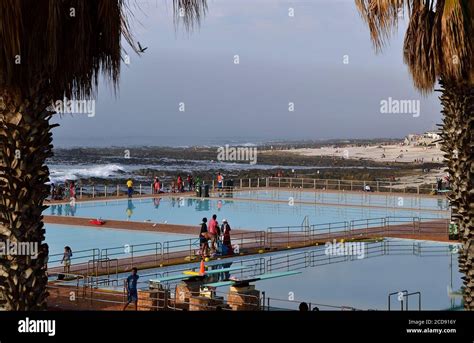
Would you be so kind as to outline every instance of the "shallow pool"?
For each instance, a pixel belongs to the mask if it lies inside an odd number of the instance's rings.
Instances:
[[[214,213],[218,215],[218,221],[227,218],[232,228],[245,229],[265,229],[272,226],[300,225],[307,215],[310,224],[337,222],[371,218],[379,218],[388,216],[407,217],[440,218],[446,218],[448,212],[412,210],[400,208],[378,208],[297,203],[237,200],[229,198],[215,199],[202,199],[178,197],[164,197],[153,199],[115,200],[107,201],[79,202],[74,206],[68,205],[52,205],[44,213],[48,215],[65,215],[92,218],[139,221],[150,221],[154,223],[163,223],[189,225],[199,225],[203,217],[210,219]]]
[[[292,296],[295,300],[310,301],[316,304],[344,306],[348,306],[360,309],[375,309],[384,310],[388,309],[388,297],[389,293],[406,290],[410,293],[421,292],[421,310],[440,310],[459,306],[461,301],[460,297],[453,296],[453,292],[459,291],[462,284],[458,270],[457,254],[450,252],[449,246],[433,243],[421,243],[421,253],[417,253],[417,243],[406,242],[404,249],[399,248],[362,259],[341,257],[328,264],[321,263],[317,266],[301,268],[302,274],[279,279],[274,279],[269,282],[264,281],[257,283],[258,287],[265,290],[269,298],[288,299]],[[409,298],[409,309],[418,310],[418,299],[415,294]],[[400,310],[400,303],[395,294],[391,299],[392,309]],[[275,300],[270,302],[274,306],[278,307],[284,305],[289,306],[284,302]],[[321,305],[320,309],[329,309]],[[296,310],[297,304],[292,304]]]
[[[50,258],[53,266],[62,253],[65,246],[70,246],[73,251],[73,257],[79,257],[78,253],[74,256],[74,252],[89,250],[94,248],[98,249],[118,247],[123,247],[140,244],[175,240],[180,239],[189,238],[190,235],[164,233],[159,233],[140,231],[124,230],[100,228],[50,224],[46,224],[46,242],[49,246]],[[85,252],[80,256],[88,256]]]
[[[258,256],[238,257],[226,261],[233,261],[233,266],[247,265],[249,269],[245,273],[233,272],[234,277],[249,277],[266,273],[296,270],[302,273],[297,275],[256,282],[256,288],[264,292],[272,307],[296,309],[301,301],[310,302],[321,310],[338,310],[337,306],[345,306],[365,310],[370,309],[387,310],[389,293],[406,290],[410,293],[421,292],[421,310],[462,309],[461,298],[458,293],[462,284],[458,270],[456,245],[422,241],[390,239],[375,243],[367,243],[365,257],[360,259],[355,256],[331,256],[326,254],[325,247],[317,247],[267,254]],[[177,273],[190,268],[198,268],[198,264],[186,265],[138,271],[141,277],[140,288],[147,288],[149,279]],[[414,295],[409,297],[408,309],[418,310],[418,296]],[[391,297],[391,308],[397,310],[401,307],[396,295]],[[229,291],[227,286],[218,289],[221,294]],[[170,283],[169,287],[173,292],[175,283]],[[120,274],[118,278],[124,278],[128,274]]]

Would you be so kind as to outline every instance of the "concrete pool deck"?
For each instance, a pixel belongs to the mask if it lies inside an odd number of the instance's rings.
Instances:
[[[43,221],[47,224],[53,224],[102,228],[138,231],[145,231],[159,233],[170,233],[179,234],[198,235],[200,228],[199,224],[193,225],[188,225],[156,223],[149,221],[144,222],[112,220],[104,219],[105,223],[104,225],[98,225],[91,223],[91,218],[64,216],[44,215]],[[442,242],[444,242],[448,239],[446,235],[446,240],[440,237],[439,233],[436,229],[434,235],[426,232],[416,234],[416,238],[412,239],[431,240]],[[249,228],[247,229],[233,229],[232,234],[239,234],[247,232],[260,231],[255,228]],[[440,223],[444,223],[445,220],[441,219],[427,222],[425,223],[431,223],[436,227],[440,226]],[[369,229],[373,232],[381,232],[381,227],[374,227]],[[405,233],[401,235],[391,237],[406,238]],[[444,233],[448,233],[446,229]]]
[[[200,228],[199,224],[193,225],[195,226],[190,225],[168,224],[148,222],[127,221],[111,220],[105,220],[105,225],[97,225],[90,222],[91,218],[75,217],[45,215],[43,221],[47,224],[53,224],[90,227],[138,231],[145,231],[157,233],[165,233],[186,234],[198,236]],[[246,230],[236,230],[232,229],[233,233],[239,233],[246,232]]]

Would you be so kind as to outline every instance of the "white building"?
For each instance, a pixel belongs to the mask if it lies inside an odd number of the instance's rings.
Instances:
[[[441,139],[440,132],[428,131],[422,134],[410,134],[405,137],[404,141],[404,145],[419,146],[434,146],[438,147],[439,143],[440,142],[436,142]]]

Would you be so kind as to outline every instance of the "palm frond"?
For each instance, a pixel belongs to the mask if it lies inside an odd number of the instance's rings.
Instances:
[[[424,3],[417,1],[412,4],[410,12],[410,18],[404,41],[404,61],[407,65],[410,71],[414,84],[423,93],[427,93],[432,91],[437,78],[435,63],[431,48],[433,31],[435,19],[435,12],[432,11],[428,3]]]
[[[379,52],[387,42],[391,35],[396,29],[398,25],[399,18],[404,16],[404,7],[406,3],[406,0],[355,0],[356,6],[362,18],[367,24],[369,28],[372,41],[373,41],[375,49]]]
[[[432,91],[436,80],[441,77],[453,80],[462,80],[469,77],[474,78],[473,40],[474,32],[474,1],[468,0],[355,0],[359,12],[369,28],[372,41],[377,52],[381,50],[386,43],[392,32],[397,26],[400,13],[408,13],[408,25],[404,42],[404,61],[408,66],[415,85],[423,93]]]
[[[130,29],[130,19],[134,17],[128,0],[0,0],[0,63],[2,67],[0,71],[0,87],[13,87],[20,90],[25,97],[37,93],[39,87],[54,99],[62,99],[64,95],[69,98],[87,98],[96,92],[99,75],[104,74],[116,90],[119,80],[123,50],[122,45],[124,39],[137,53],[138,49]],[[206,0],[173,0],[176,14],[189,30],[195,23],[199,23],[207,9]]]
[[[461,79],[467,75],[466,71],[471,70],[472,66],[472,58],[474,33],[472,23],[473,18],[471,16],[467,5],[468,1],[450,0],[445,0],[444,3],[443,13],[441,17],[441,44],[440,42],[443,60],[439,62],[438,68],[441,74],[448,79]]]
[[[173,9],[176,28],[181,22],[187,30],[192,32],[196,25],[199,26],[201,22],[201,20],[206,14],[208,8],[207,5],[207,0],[173,0]]]

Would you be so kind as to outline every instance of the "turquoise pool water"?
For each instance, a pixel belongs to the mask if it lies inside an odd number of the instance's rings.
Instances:
[[[44,213],[48,215],[72,215],[80,217],[138,221],[150,221],[154,223],[163,223],[189,225],[199,225],[203,217],[211,218],[212,214],[217,214],[219,222],[226,217],[232,228],[243,229],[265,229],[270,226],[300,225],[307,215],[311,224],[337,222],[371,218],[379,218],[388,216],[407,217],[440,218],[446,218],[448,212],[412,210],[400,208],[378,208],[296,203],[235,200],[229,198],[215,199],[204,199],[169,197],[150,199],[119,200],[88,202],[79,202],[73,207],[68,204],[50,206]]]
[[[73,257],[86,256],[86,253],[78,254],[74,255],[74,252],[78,252],[95,248],[102,249],[102,248],[123,247],[133,245],[156,242],[161,242],[187,238],[191,236],[179,234],[159,233],[139,231],[134,231],[100,228],[62,225],[50,224],[46,224],[46,242],[49,246],[50,257],[52,262],[57,261],[57,256],[63,253],[64,246],[70,246],[73,251]]]
[[[267,200],[273,200],[303,202],[342,204],[346,205],[383,206],[399,208],[412,209],[443,210],[447,210],[449,205],[448,200],[444,197],[420,197],[407,194],[374,194],[361,192],[357,193],[310,191],[284,190],[263,190],[237,191],[233,193],[233,198]]]
[[[266,290],[268,296],[287,300],[291,291],[295,299],[303,300],[308,299],[315,303],[344,305],[362,309],[388,309],[388,293],[404,290],[421,293],[422,310],[437,310],[449,308],[461,299],[453,299],[448,296],[448,287],[458,291],[462,285],[457,266],[457,255],[441,253],[423,256],[419,256],[412,254],[403,254],[399,252],[392,255],[383,255],[376,257],[359,260],[355,259],[338,263],[306,268],[302,269],[302,274],[280,279],[275,279],[270,282],[260,282],[259,287]],[[409,302],[409,309],[417,310],[417,297],[412,297]],[[396,296],[392,298],[392,308],[399,309],[400,305]],[[275,306],[279,306],[279,302],[274,302]]]
[[[365,310],[369,309],[386,310],[388,306],[388,293],[404,290],[421,293],[421,310],[439,310],[459,308],[462,299],[455,294],[460,288],[462,284],[458,270],[457,253],[453,245],[432,242],[390,239],[383,242],[370,244],[367,248],[367,253],[363,259],[345,256],[333,257],[330,261],[321,249],[325,247],[316,247],[287,252],[282,252],[262,255],[257,258],[250,256],[246,258],[238,257],[231,260],[234,266],[245,265],[251,267],[245,275],[235,271],[233,276],[240,277],[258,275],[262,273],[297,270],[302,274],[256,282],[256,288],[265,292],[266,298],[271,297],[270,306],[296,309],[300,301],[310,302],[324,305],[347,306]],[[198,263],[180,266],[143,270],[138,273],[142,276],[140,285],[143,289],[148,286],[147,280],[161,276],[179,273],[184,269],[197,268]],[[418,310],[418,298],[411,296],[409,300],[409,309]],[[392,309],[399,310],[401,306],[395,295],[391,302]],[[228,286],[217,289],[225,294],[228,290]],[[329,307],[319,306],[320,310],[329,310]],[[124,278],[128,274],[121,274],[118,278]],[[174,290],[174,283],[170,283],[170,289]],[[283,301],[293,299],[294,303]]]

